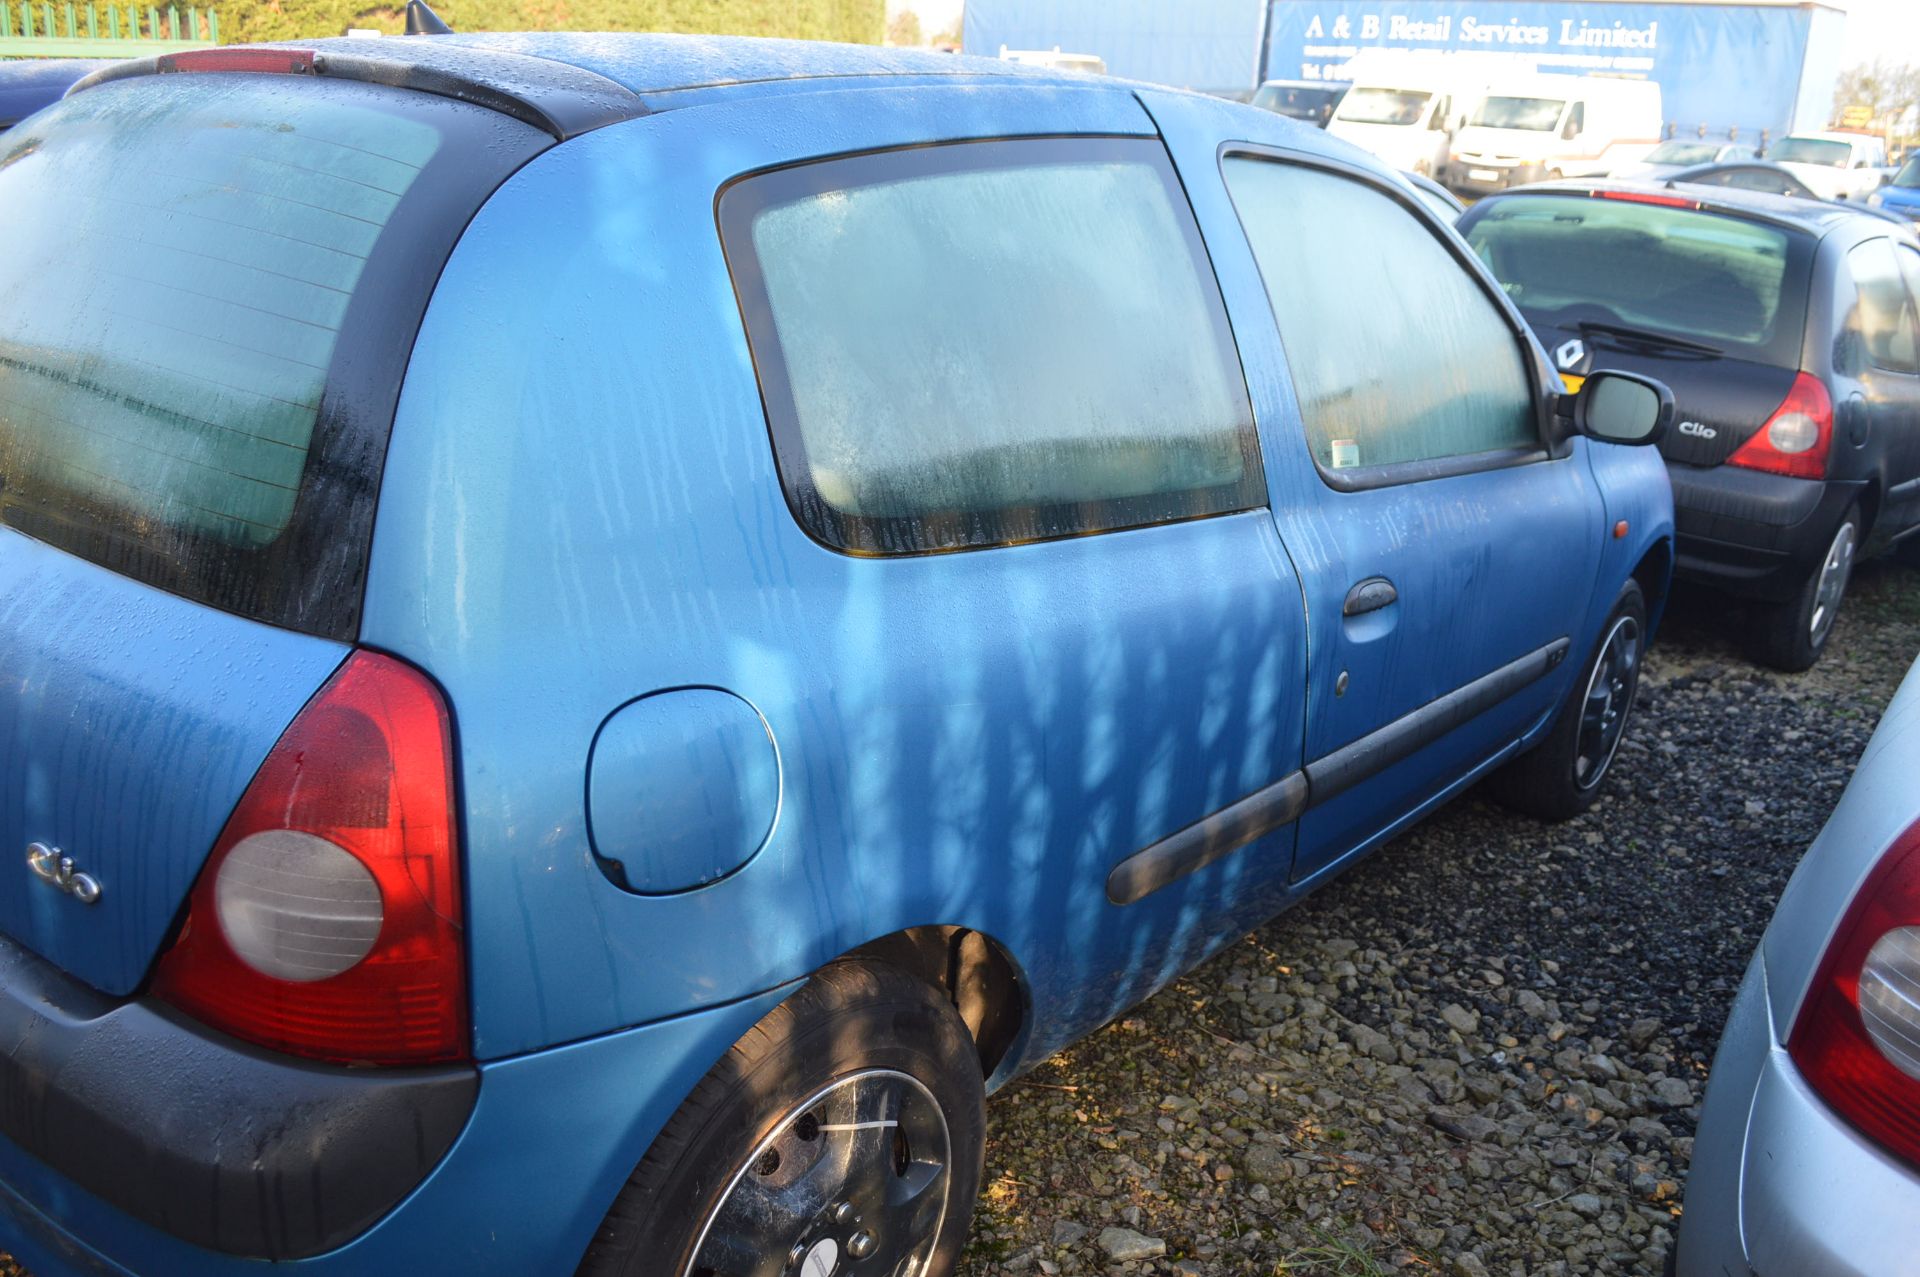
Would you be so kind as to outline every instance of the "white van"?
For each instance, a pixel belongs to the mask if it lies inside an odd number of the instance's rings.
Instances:
[[[1372,58],[1366,50],[1349,64],[1344,73],[1352,84],[1327,123],[1327,132],[1368,150],[1395,168],[1438,178],[1444,172],[1454,131],[1459,127],[1466,105],[1478,97],[1485,86],[1484,71],[1476,60],[1463,55],[1422,55],[1414,52],[1380,51]]]
[[[1887,163],[1884,139],[1869,133],[1837,132],[1791,134],[1772,145],[1765,158],[1789,170],[1824,200],[1863,200],[1881,186],[1884,180],[1879,168]]]
[[[1001,60],[1052,69],[1090,74],[1106,74],[1107,66],[1103,59],[1095,54],[1064,52],[1057,44],[1052,50],[1013,50],[1002,44],[998,55]]]
[[[1485,96],[1473,104],[1466,124],[1455,139],[1447,170],[1448,186],[1462,194],[1481,195],[1540,180],[1596,176],[1641,159],[1659,143],[1663,129],[1661,92],[1656,82],[1609,77],[1537,74],[1500,79],[1488,85]]]

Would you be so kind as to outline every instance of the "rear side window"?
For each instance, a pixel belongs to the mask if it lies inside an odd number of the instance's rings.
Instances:
[[[276,76],[173,76],[128,80],[81,93],[0,142],[0,207],[6,210],[6,250],[0,254],[0,521],[129,576],[244,615],[332,637],[355,631],[376,484],[398,383],[425,296],[453,238],[502,169],[478,183],[460,145],[488,113],[419,93]],[[532,131],[490,116],[496,165]]]
[[[1275,311],[1313,456],[1328,474],[1537,446],[1536,401],[1521,356],[1521,338],[1470,272],[1411,211],[1367,184],[1314,169],[1248,157],[1227,158],[1224,175]]]
[[[1619,199],[1552,195],[1515,195],[1491,204],[1463,232],[1521,311],[1533,324],[1570,329],[1591,323],[1651,330],[1714,346],[1732,355],[1787,367],[1798,366],[1812,243],[1807,237],[1770,225],[1706,211]]]
[[[1917,334],[1912,302],[1893,246],[1890,240],[1878,239],[1858,245],[1847,253],[1848,266],[1857,294],[1857,303],[1848,319],[1848,328],[1860,338],[1870,362],[1881,368],[1904,373],[1920,372],[1920,334]]]
[[[1253,508],[1266,500],[1246,389],[1211,269],[1165,152],[1156,141],[1089,138],[972,143],[857,156],[764,173],[729,186],[720,200],[720,220],[789,500],[803,526],[827,545],[862,554],[926,553],[1099,532]]]

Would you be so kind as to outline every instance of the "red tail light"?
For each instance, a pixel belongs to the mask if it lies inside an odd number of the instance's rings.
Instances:
[[[244,72],[282,74],[309,74],[314,71],[314,51],[259,48],[228,48],[200,50],[163,55],[157,59],[157,69],[163,73],[195,73]]]
[[[1793,477],[1821,478],[1825,476],[1833,426],[1833,405],[1823,382],[1803,371],[1797,375],[1787,395],[1765,425],[1734,452],[1725,463]]]
[[[1810,1086],[1849,1123],[1886,1150],[1920,1168],[1920,822],[1904,833],[1869,875],[1831,941],[1788,1041],[1790,1056]]]
[[[1618,201],[1697,210],[1705,206],[1699,201],[1676,196],[1637,191],[1617,190],[1599,190],[1593,192],[1594,197]]]
[[[417,1064],[465,1057],[469,1050],[459,875],[452,800],[450,720],[439,692],[423,674],[393,658],[359,650],[352,655],[283,733],[243,795],[194,887],[182,933],[157,966],[151,992],[207,1024],[260,1045],[309,1057],[359,1064]]]

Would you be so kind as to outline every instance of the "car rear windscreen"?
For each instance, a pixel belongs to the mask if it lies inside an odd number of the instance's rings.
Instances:
[[[454,144],[485,112],[447,100],[371,86],[267,75],[166,75],[114,82],[78,94],[0,142],[0,208],[5,210],[5,251],[0,253],[0,521],[103,566],[231,611],[315,633],[349,638],[354,629],[384,438],[418,315],[447,250],[477,203]],[[512,136],[522,127],[494,117],[494,127]]]
[[[1468,240],[1531,323],[1574,329],[1585,323],[1619,326],[1679,337],[1755,361],[1797,367],[1812,246],[1808,236],[1769,224],[1695,209],[1635,201],[1574,196],[1519,195],[1492,204],[1464,231]]]

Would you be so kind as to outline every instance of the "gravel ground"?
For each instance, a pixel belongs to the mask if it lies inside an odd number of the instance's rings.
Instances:
[[[1880,561],[1862,566],[1825,659],[1809,674],[1790,678],[1756,670],[1730,643],[1738,615],[1706,602],[1675,610],[1648,662],[1639,709],[1602,802],[1567,826],[1542,827],[1467,797],[1126,1016],[1011,1086],[991,1103],[986,1187],[963,1277],[1011,1274],[1207,1275],[1658,1274],[1672,1240],[1703,1082],[1732,995],[1787,876],[1835,802],[1884,705],[1920,647],[1920,572]],[[26,1276],[1,1254],[0,1277]]]
[[[1805,676],[1761,672],[1732,645],[1738,610],[1702,601],[1675,611],[1648,662],[1638,711],[1604,798],[1586,817],[1558,827],[1529,823],[1469,795],[1336,882],[1004,1092],[991,1105],[986,1188],[964,1277],[1022,1273],[1199,1274],[1659,1274],[1672,1241],[1706,1070],[1734,992],[1788,875],[1834,805],[1886,702],[1920,647],[1920,571],[1880,561],[1862,566],[1823,663]]]

